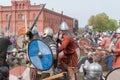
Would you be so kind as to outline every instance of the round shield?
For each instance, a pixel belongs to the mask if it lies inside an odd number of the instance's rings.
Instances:
[[[79,41],[79,45],[83,47],[86,45],[86,46],[90,46],[91,42],[88,38],[81,38]]]
[[[30,59],[30,60],[35,67],[40,70],[45,71],[51,68],[53,61],[53,55],[51,49],[47,46],[49,45],[46,45],[44,41],[37,39],[35,39],[31,41],[28,46],[28,55]]]
[[[119,80],[120,78],[120,74],[119,76],[120,72],[120,68],[117,68],[108,73],[105,80]]]
[[[17,44],[18,47],[21,48],[25,48],[29,45],[27,45],[28,43],[28,39],[26,38],[29,38],[25,35],[19,35],[16,40]]]
[[[25,35],[20,35],[18,36],[16,41],[18,46],[21,48],[23,47],[23,40],[25,37]]]
[[[17,66],[12,68],[11,68],[9,72],[10,73],[9,78],[9,80],[30,80],[30,74],[29,76],[30,72],[30,68],[29,67],[21,66]]]

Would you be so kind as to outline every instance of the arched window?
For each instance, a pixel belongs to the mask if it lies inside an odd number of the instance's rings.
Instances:
[[[22,5],[20,3],[19,5],[19,9],[21,9]]]
[[[36,14],[34,12],[33,16],[33,20],[37,19],[36,18]]]
[[[25,16],[23,15],[21,17],[23,21],[25,18]]]
[[[18,4],[16,4],[16,8],[18,8]]]
[[[22,14],[19,14],[18,17],[19,20],[24,20],[25,18],[26,17]]]
[[[9,16],[8,18],[8,14],[6,14],[6,20],[8,20]]]
[[[22,6],[24,10],[24,3]]]

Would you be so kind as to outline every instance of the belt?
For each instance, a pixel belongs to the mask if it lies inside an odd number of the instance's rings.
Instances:
[[[113,54],[114,56],[119,57],[120,55],[120,53],[116,53],[118,54]]]

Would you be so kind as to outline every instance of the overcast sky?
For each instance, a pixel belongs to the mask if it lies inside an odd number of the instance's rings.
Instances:
[[[104,13],[103,12],[107,14],[109,17],[110,18],[118,20],[120,19],[120,0],[30,0],[32,5],[33,4],[35,3],[38,4],[42,4],[46,3],[46,6],[45,7],[49,9],[55,8],[54,9],[54,11],[61,13],[62,10],[64,12],[62,13],[71,17],[76,18],[79,20],[79,25],[80,27],[84,27],[87,23],[87,22],[90,17],[90,16],[95,15],[100,13]],[[5,6],[3,5],[7,6],[5,5],[11,5],[11,0],[0,0],[0,5]]]

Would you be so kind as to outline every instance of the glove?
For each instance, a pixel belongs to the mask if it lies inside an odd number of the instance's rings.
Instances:
[[[61,44],[63,42],[59,39],[57,39],[56,42]]]
[[[25,34],[29,37],[30,41],[33,37],[33,35],[31,31],[29,31]]]

